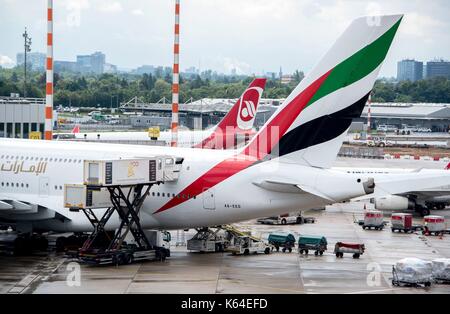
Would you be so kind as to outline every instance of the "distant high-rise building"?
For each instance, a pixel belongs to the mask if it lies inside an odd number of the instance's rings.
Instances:
[[[132,72],[141,75],[146,73],[147,74],[154,74],[155,72],[155,67],[152,65],[142,65]]]
[[[57,72],[77,72],[77,64],[76,62],[68,61],[59,61],[55,60],[54,63],[54,71]]]
[[[408,80],[412,82],[423,79],[423,62],[421,62],[409,59],[404,59],[406,60],[399,61],[397,65],[397,80],[400,81],[404,81]]]
[[[105,58],[106,60],[105,54],[104,54],[100,52],[96,52],[90,55],[78,55],[77,58],[77,70],[80,72],[84,73],[88,73],[101,74],[105,72]]]
[[[41,70],[45,69],[46,55],[45,53],[35,52],[29,52],[31,53],[27,53],[27,64],[34,70]],[[16,55],[16,61],[17,65],[23,65],[24,63],[24,53],[21,52]]]
[[[450,79],[450,61],[439,60],[437,61],[428,61],[426,65],[426,70],[427,78],[440,77],[444,77]]]

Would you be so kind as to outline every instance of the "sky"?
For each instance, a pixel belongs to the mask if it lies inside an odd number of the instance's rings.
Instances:
[[[341,0],[181,0],[181,11],[180,66],[182,70],[194,66],[202,70],[210,69],[229,74],[235,68],[239,74],[258,74],[266,72],[278,72],[281,66],[284,73],[291,73],[298,69],[308,73],[354,18],[370,14],[393,14],[404,13],[405,17],[381,72],[382,77],[396,76],[396,62],[407,57],[425,61],[437,58],[450,59],[450,0],[381,0],[377,1]],[[106,61],[125,69],[132,69],[144,64],[170,66],[172,62],[174,11],[174,0],[54,0],[54,60],[75,61],[77,55],[103,51],[106,55]],[[32,38],[32,51],[46,52],[46,10],[47,0],[0,0],[0,66],[12,67],[16,60],[16,53],[23,50],[22,34],[26,25]]]

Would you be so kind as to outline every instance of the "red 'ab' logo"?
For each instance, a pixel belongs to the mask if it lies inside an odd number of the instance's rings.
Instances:
[[[259,101],[260,93],[258,88],[248,88],[244,93],[240,100],[239,113],[237,119],[237,123],[238,127],[244,130],[250,129],[253,125],[253,119],[255,118],[256,114],[257,105]]]

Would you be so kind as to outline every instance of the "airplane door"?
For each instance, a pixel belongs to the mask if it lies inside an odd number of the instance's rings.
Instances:
[[[47,177],[41,177],[39,180],[39,196],[44,197],[48,196],[49,194],[49,178]]]
[[[213,210],[215,209],[215,198],[214,189],[212,188],[204,188],[203,191],[202,196],[203,194],[203,205],[204,209]]]

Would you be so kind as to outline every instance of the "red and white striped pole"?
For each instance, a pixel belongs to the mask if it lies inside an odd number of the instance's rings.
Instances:
[[[172,120],[171,129],[172,137],[171,146],[176,148],[178,140],[179,106],[179,37],[180,31],[179,24],[180,0],[175,0],[175,17],[174,40],[174,58],[173,71],[172,94]]]
[[[52,140],[53,118],[53,0],[48,0],[47,17],[47,48],[46,71],[46,93],[45,116],[44,139],[47,140]]]

